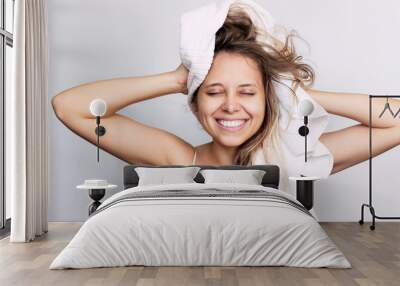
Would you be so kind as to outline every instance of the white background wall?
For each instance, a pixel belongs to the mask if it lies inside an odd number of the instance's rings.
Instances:
[[[87,216],[87,207],[90,201],[85,191],[77,191],[74,187],[89,178],[105,178],[122,187],[122,169],[125,163],[102,151],[99,165],[96,161],[96,148],[77,136],[56,119],[50,103],[52,97],[63,90],[86,82],[119,77],[148,75],[173,70],[179,65],[179,18],[181,13],[209,2],[204,0],[185,1],[181,0],[130,0],[53,0],[48,2],[50,67],[49,102],[50,163],[49,214],[50,221],[84,221]],[[316,70],[316,89],[377,94],[400,94],[400,39],[399,35],[400,19],[400,3],[395,0],[376,1],[370,0],[291,1],[287,0],[258,1],[269,10],[278,22],[296,30],[309,44],[309,50],[303,43],[299,47],[303,55]],[[359,219],[361,203],[368,201],[368,162],[364,162],[316,183],[315,204],[314,210],[321,221],[355,221]],[[185,95],[175,94],[154,99],[127,107],[123,112],[141,122],[173,132],[196,146],[210,140],[187,107]],[[399,173],[400,151],[397,147],[374,159],[374,202],[378,215],[400,215],[400,178]],[[352,125],[357,122],[332,115],[328,131]],[[352,142],[344,142],[343,148]]]

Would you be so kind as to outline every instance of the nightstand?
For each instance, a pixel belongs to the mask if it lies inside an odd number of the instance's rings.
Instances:
[[[113,189],[117,187],[117,185],[109,184],[108,185],[107,180],[85,180],[85,184],[76,186],[77,189],[85,189],[89,191],[89,197],[95,201],[91,204],[90,204],[88,209],[89,217],[101,204],[100,200],[103,198],[107,189]]]
[[[313,187],[314,181],[320,179],[319,177],[311,176],[302,176],[298,177],[289,177],[290,180],[295,180],[296,182],[296,197],[298,201],[302,203],[304,207],[308,210],[310,210],[313,208],[314,194],[313,195],[314,190]]]

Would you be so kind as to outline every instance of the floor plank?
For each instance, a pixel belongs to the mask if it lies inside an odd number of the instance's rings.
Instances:
[[[82,285],[86,286],[95,285],[177,286],[183,285],[204,286],[226,285],[231,286],[299,285],[310,286],[328,285],[365,286],[382,286],[400,285],[400,222],[379,222],[375,231],[370,231],[368,223],[361,226],[357,223],[320,223],[329,236],[344,253],[352,265],[353,269],[325,269],[285,267],[145,267],[141,266],[131,267],[101,268],[78,270],[62,270],[52,271],[48,269],[51,262],[68,243],[79,229],[83,223],[59,223],[51,222],[49,226],[49,232],[31,243],[9,243],[9,238],[0,239],[0,285],[4,286],[35,285],[50,285],[65,286]]]

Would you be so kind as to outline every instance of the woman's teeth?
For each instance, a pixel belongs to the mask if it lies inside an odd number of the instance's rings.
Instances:
[[[224,126],[229,127],[236,127],[241,125],[246,121],[242,120],[234,120],[230,121],[220,120],[218,122]]]
[[[236,131],[242,128],[247,120],[217,120],[217,123],[223,128],[227,130],[234,131]]]

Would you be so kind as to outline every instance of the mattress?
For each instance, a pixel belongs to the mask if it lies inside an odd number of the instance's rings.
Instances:
[[[255,185],[233,184],[210,184],[188,183],[181,184],[138,186],[122,191],[106,199],[81,227],[73,238],[50,265],[50,269],[113,267],[138,265],[151,266],[274,266],[351,268],[350,263],[321,227],[317,221],[292,195],[273,188]]]

